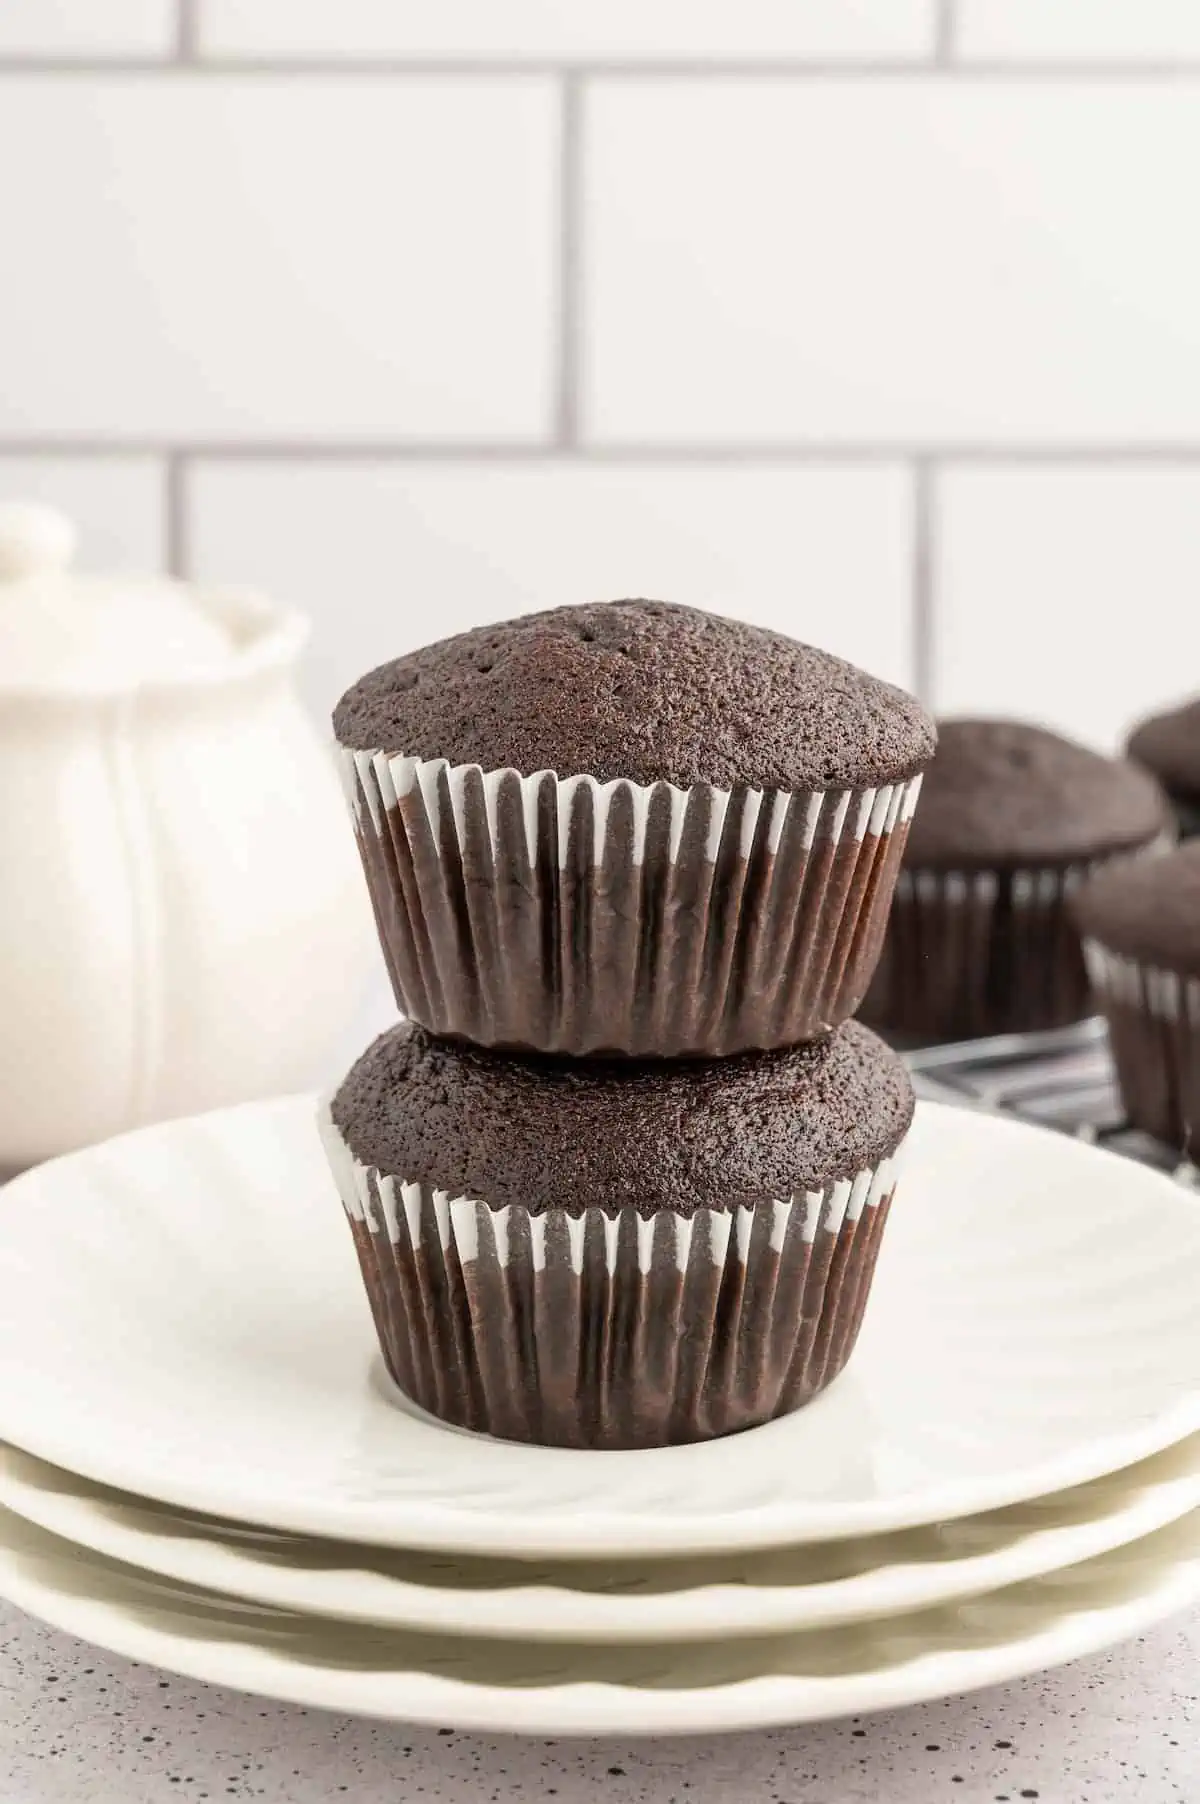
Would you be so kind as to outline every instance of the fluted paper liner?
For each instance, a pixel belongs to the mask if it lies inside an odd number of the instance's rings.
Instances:
[[[895,1181],[898,1152],[854,1177],[790,1199],[680,1214],[666,1209],[644,1216],[636,1208],[530,1211],[496,1207],[381,1173],[357,1161],[325,1110],[321,1128],[356,1247],[385,1363],[399,1389],[428,1412],[456,1426],[511,1440],[559,1446],[633,1448],[703,1440],[759,1424],[804,1405],[843,1369],[857,1341]]]
[[[1092,873],[1113,861],[1109,856],[1052,867],[1009,870],[945,871],[916,868],[899,872],[882,953],[861,1012],[864,1020],[884,1031],[915,1041],[947,1041],[1054,1029],[1085,1019],[1093,1005],[1079,934],[1068,909],[1069,898]]]
[[[366,751],[344,753],[344,772],[379,934],[399,1007],[432,1031],[484,1044],[577,1055],[712,1056],[800,1043],[838,1025],[858,1009],[878,958],[887,912],[921,778],[878,788],[804,793],[654,784],[462,766]]]
[[[1084,940],[1084,954],[1095,996],[1106,1017],[1111,1048],[1125,1112],[1131,1125],[1195,1158],[1200,1150],[1200,980],[1118,955],[1091,937]]]

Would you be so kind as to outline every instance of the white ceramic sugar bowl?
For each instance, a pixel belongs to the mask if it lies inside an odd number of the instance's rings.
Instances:
[[[360,1006],[374,951],[361,875],[333,762],[293,695],[293,670],[308,631],[302,618],[254,594],[195,591],[164,579],[103,580],[72,573],[73,529],[49,509],[0,507],[0,1167],[15,1168],[145,1122],[308,1085],[319,1077]]]

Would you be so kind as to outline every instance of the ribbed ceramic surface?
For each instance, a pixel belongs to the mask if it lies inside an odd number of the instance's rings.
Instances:
[[[133,1574],[0,1511],[0,1591],[29,1613],[108,1650],[196,1678],[320,1709],[489,1732],[558,1735],[696,1734],[814,1721],[933,1699],[1000,1682],[1093,1652],[1136,1634],[1200,1598],[1200,1515],[1195,1513],[1120,1551],[955,1605],[804,1634],[634,1646],[561,1645],[381,1631],[277,1612]]]
[[[801,1631],[927,1608],[1048,1573],[1135,1541],[1200,1506],[1200,1437],[1189,1437],[1176,1448],[1082,1486],[963,1520],[850,1541],[718,1557],[560,1562],[377,1551],[342,1543],[284,1536],[170,1509],[100,1487],[8,1449],[0,1450],[0,1504],[74,1543],[151,1573],[275,1608],[385,1628],[545,1641],[666,1641]]]
[[[1160,1175],[1065,1138],[971,1111],[919,1103],[859,1345],[846,1373],[809,1407],[728,1440],[626,1454],[522,1446],[455,1431],[381,1393],[373,1374],[379,1355],[345,1219],[318,1136],[316,1099],[299,1097],[164,1125],[29,1172],[6,1189],[0,1217],[0,1438],[92,1479],[189,1508],[289,1531],[415,1549],[572,1556],[714,1553],[861,1535],[966,1515],[1099,1476],[1200,1429],[1200,1215],[1192,1195]]]

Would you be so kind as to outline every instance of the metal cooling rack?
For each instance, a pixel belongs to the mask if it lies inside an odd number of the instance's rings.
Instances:
[[[918,1094],[931,1099],[1007,1113],[1099,1145],[1167,1173],[1187,1188],[1200,1189],[1200,1169],[1173,1150],[1130,1126],[1123,1116],[1103,1022],[1095,1019],[1067,1029],[1044,1034],[1007,1036],[910,1051],[906,1054]]]

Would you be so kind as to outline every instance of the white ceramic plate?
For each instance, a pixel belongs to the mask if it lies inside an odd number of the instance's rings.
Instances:
[[[1126,1548],[1045,1578],[941,1609],[802,1635],[656,1646],[598,1648],[394,1633],[303,1618],[156,1581],[84,1551],[0,1510],[0,1593],[31,1614],[111,1651],[196,1678],[307,1706],[480,1731],[566,1735],[706,1733],[799,1723],[924,1701],[1015,1678],[1107,1647],[1200,1600],[1200,1517],[1194,1514]]]
[[[348,1233],[320,1152],[311,1099],[291,1099],[156,1127],[26,1173],[0,1199],[0,1438],[102,1483],[192,1509],[292,1532],[402,1547],[544,1557],[708,1553],[867,1534],[979,1512],[1082,1482],[1159,1450],[1200,1427],[1200,1208],[1168,1179],[1050,1133],[968,1111],[921,1105],[859,1348],[846,1374],[803,1412],[730,1440],[637,1453],[554,1450],[494,1442],[448,1429],[391,1401],[375,1374],[374,1339]]]
[[[666,1641],[800,1631],[924,1609],[1061,1569],[1134,1541],[1200,1506],[1200,1435],[1150,1459],[1079,1487],[978,1517],[857,1540],[715,1558],[537,1562],[477,1559],[453,1554],[397,1553],[285,1536],[184,1513],[98,1486],[9,1448],[0,1449],[0,1504],[58,1536],[148,1573],[290,1612],[391,1629],[583,1643]]]

